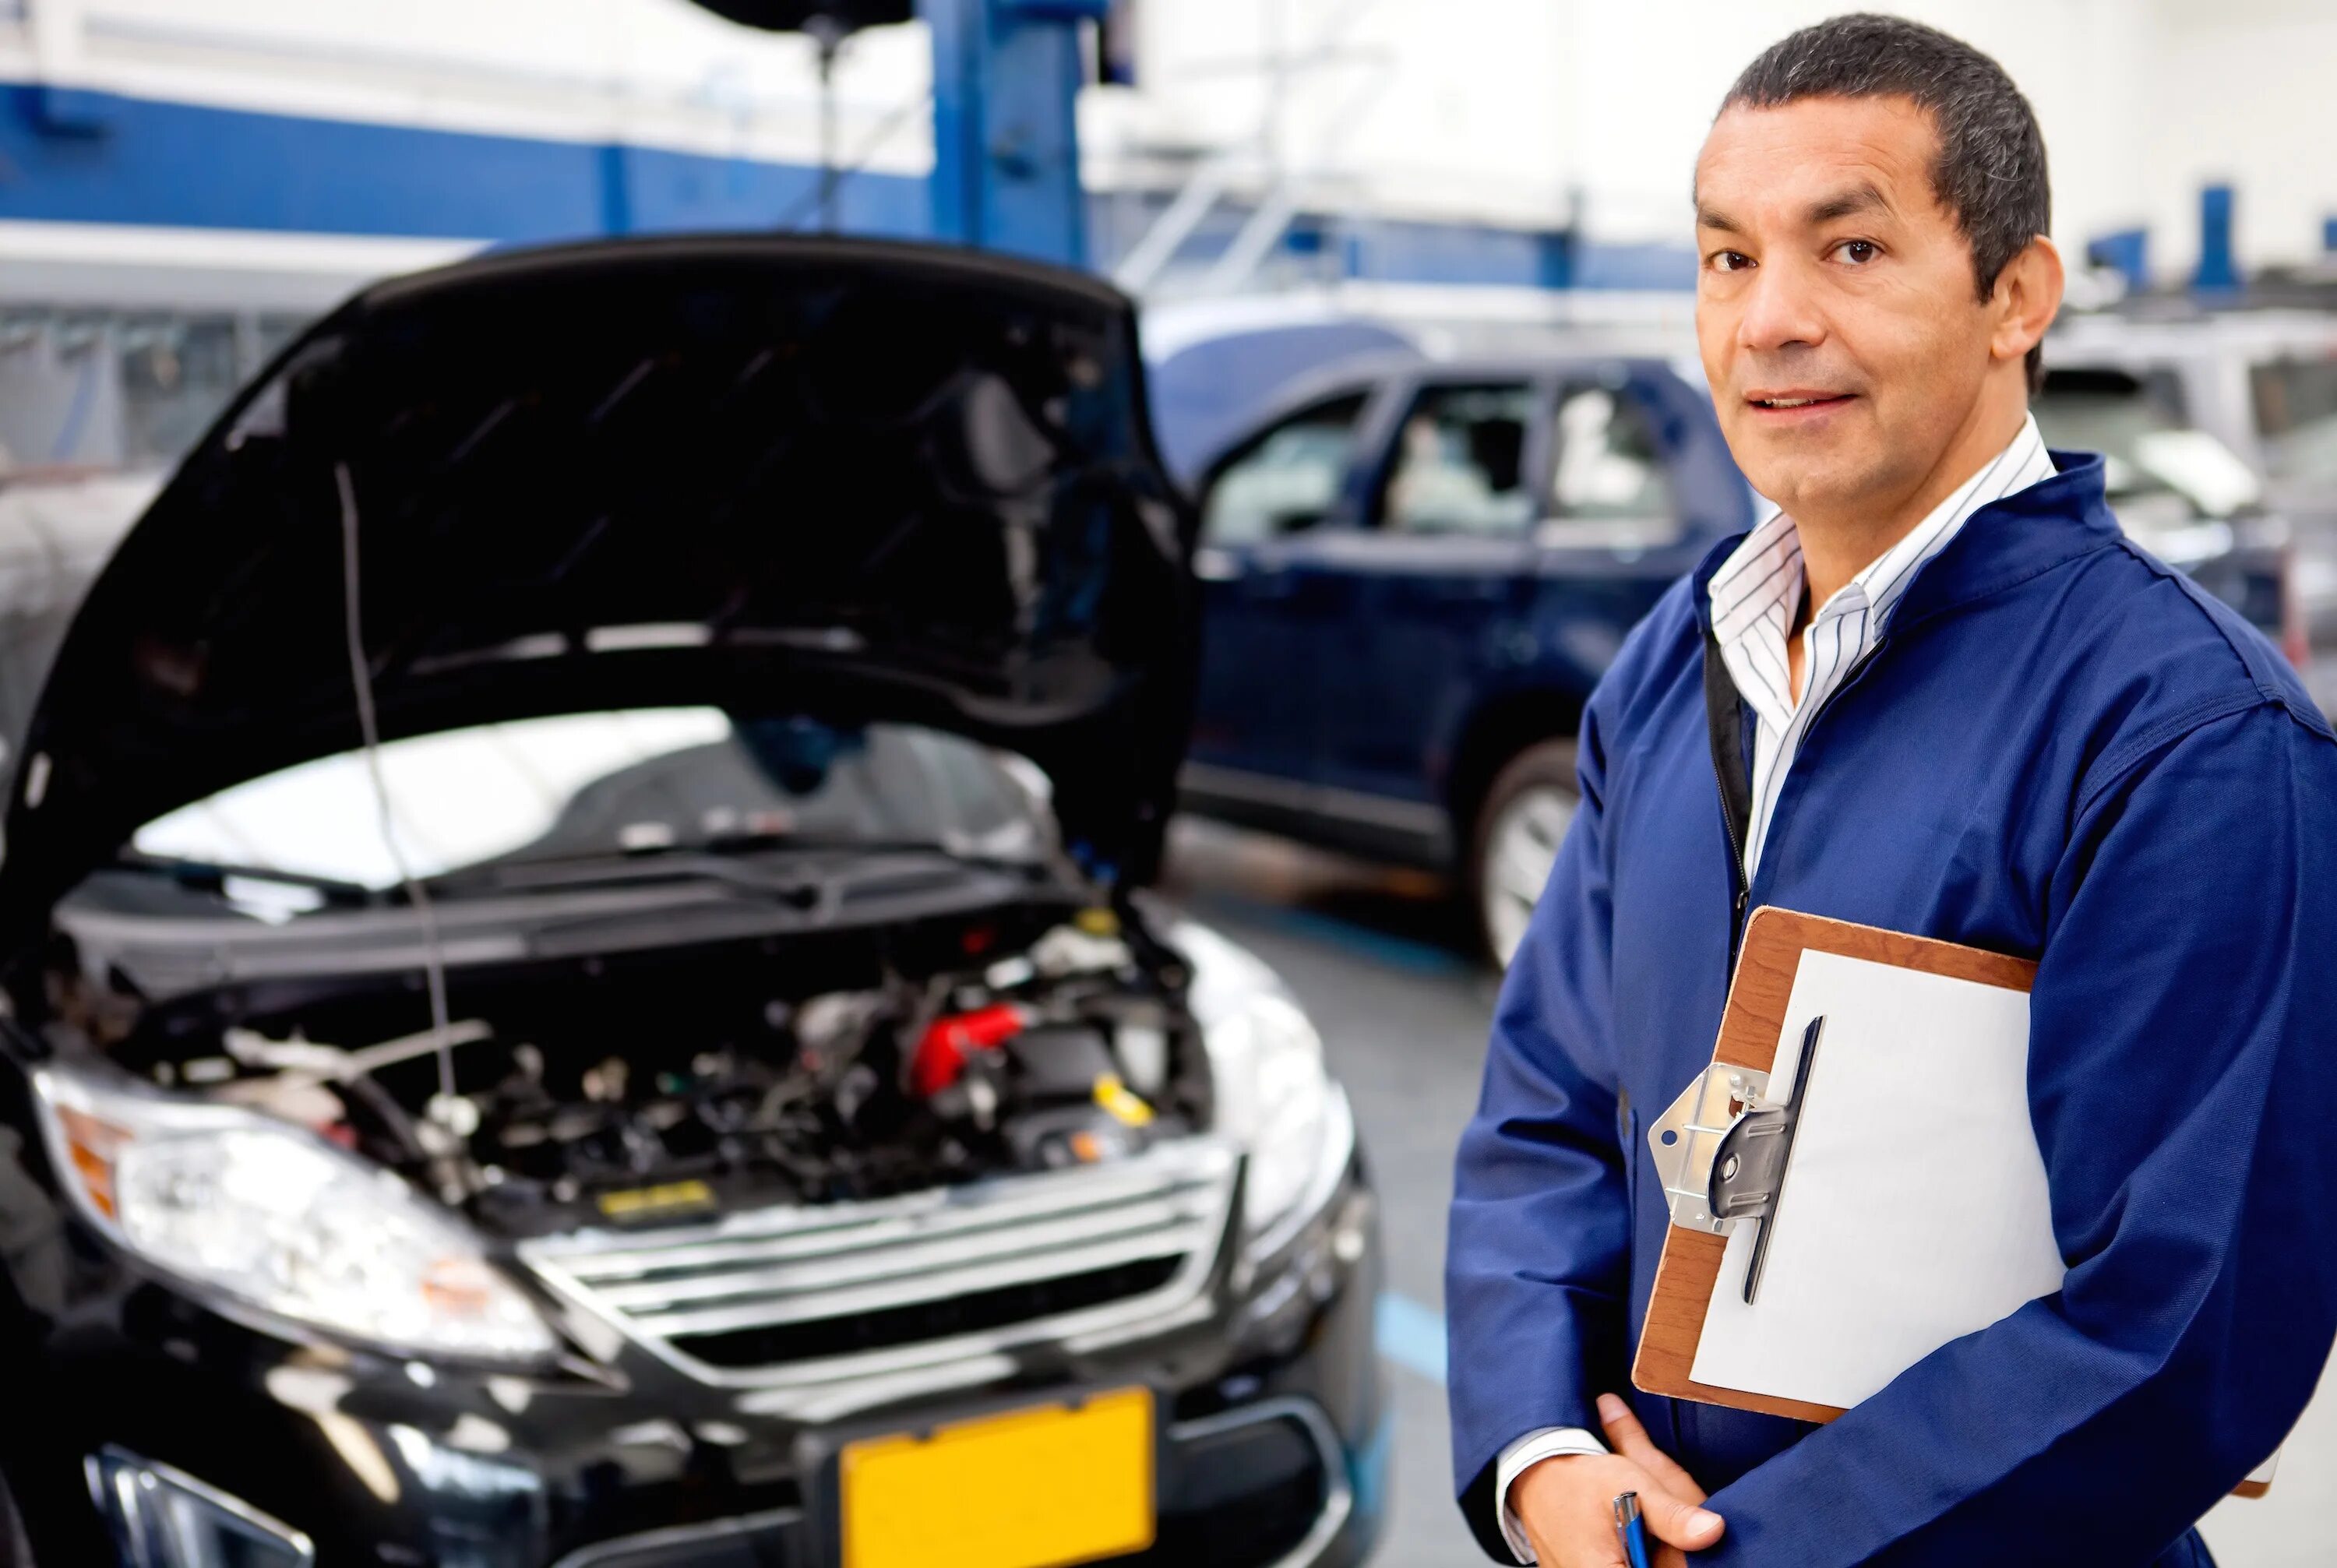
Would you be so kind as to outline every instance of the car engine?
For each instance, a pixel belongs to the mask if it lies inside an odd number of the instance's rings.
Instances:
[[[89,990],[62,997],[56,1016],[125,1068],[161,1086],[233,1102],[303,1125],[389,1168],[507,1236],[692,1220],[742,1207],[855,1200],[1002,1173],[1112,1161],[1207,1121],[1208,1072],[1181,995],[1182,964],[1111,909],[1034,906],[879,932],[842,933],[747,956],[734,944],[617,954],[453,977],[449,1028],[386,1032],[415,1018],[413,989],[274,984],[213,992],[139,1010]]]

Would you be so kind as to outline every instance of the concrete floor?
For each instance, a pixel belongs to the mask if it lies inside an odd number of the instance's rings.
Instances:
[[[1173,838],[1168,895],[1276,966],[1312,1012],[1354,1102],[1384,1207],[1390,1298],[1382,1305],[1382,1340],[1397,1418],[1387,1533],[1376,1562],[1391,1568],[1452,1568],[1482,1561],[1451,1501],[1447,1432],[1441,1381],[1441,1268],[1452,1144],[1475,1100],[1495,981],[1467,957],[1464,930],[1433,879],[1366,868],[1265,838],[1181,821]],[[2204,1524],[2222,1568],[2324,1568],[2337,1561],[2337,1378],[2331,1378],[2286,1446],[2269,1497],[2221,1504]],[[2327,701],[2337,682],[2315,681]]]

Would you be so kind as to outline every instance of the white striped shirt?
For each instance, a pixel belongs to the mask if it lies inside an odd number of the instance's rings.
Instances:
[[[1880,640],[1890,616],[1918,569],[1946,547],[1972,513],[2048,478],[2057,472],[2032,416],[2003,452],[1819,607],[1803,633],[1805,686],[1798,703],[1790,693],[1787,637],[1807,587],[1795,523],[1781,510],[1758,525],[1712,576],[1709,586],[1714,629],[1728,674],[1757,720],[1750,777],[1751,806],[1743,870],[1748,886],[1756,871],[1778,795],[1811,719]]]
[[[1798,532],[1791,517],[1777,510],[1755,528],[1709,580],[1715,632],[1727,671],[1757,720],[1750,785],[1753,803],[1743,869],[1748,887],[1758,864],[1778,791],[1812,716],[1879,641],[1891,613],[1921,566],[1946,547],[1973,512],[2048,478],[2057,472],[2032,416],[2001,454],[1820,607],[1804,632],[1805,691],[1798,704],[1792,700],[1786,638],[1807,586]],[[1527,1467],[1555,1455],[1607,1451],[1601,1438],[1585,1429],[1549,1427],[1528,1433],[1503,1448],[1497,1464],[1496,1508],[1503,1535],[1521,1564],[1536,1561],[1508,1499],[1511,1485]]]

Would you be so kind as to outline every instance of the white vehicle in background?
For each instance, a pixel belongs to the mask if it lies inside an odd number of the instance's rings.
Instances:
[[[227,402],[311,321],[372,280],[453,262],[480,249],[474,241],[0,220],[0,478],[65,469],[166,470],[194,443]]]
[[[2048,370],[2131,377],[2153,422],[2188,427],[2211,436],[2255,475],[2261,491],[2254,505],[2263,517],[2284,524],[2289,534],[2290,653],[2301,661],[2308,644],[2325,647],[2337,639],[2337,313],[2291,308],[2207,311],[2186,302],[2151,302],[2147,308],[2178,314],[2139,315],[2146,307],[2071,315],[2048,338]]]

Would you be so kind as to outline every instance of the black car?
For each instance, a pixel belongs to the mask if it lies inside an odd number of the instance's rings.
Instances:
[[[1385,1428],[1370,1337],[1379,1251],[1351,1118],[1306,1017],[1257,960],[1147,901],[1191,703],[1191,524],[1151,449],[1128,302],[1092,280],[989,258],[872,244],[726,237],[514,252],[370,289],[296,342],[187,458],[80,600],[28,713],[9,714],[0,1046],[0,1562],[234,1565],[773,1564],[1354,1563],[1374,1537]]]

